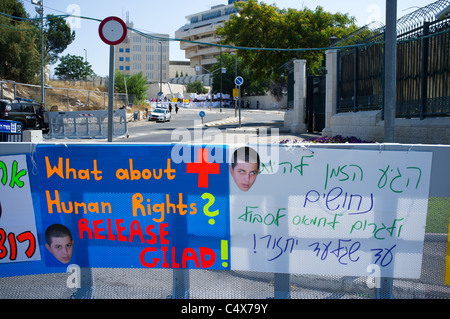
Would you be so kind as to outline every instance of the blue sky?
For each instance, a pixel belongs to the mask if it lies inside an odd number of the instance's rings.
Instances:
[[[72,14],[101,20],[109,16],[116,16],[125,20],[128,11],[130,21],[134,23],[134,28],[147,32],[168,34],[173,39],[175,35],[175,31],[186,23],[185,16],[210,9],[213,5],[228,4],[228,0],[167,0],[163,1],[145,0],[129,0],[125,1],[113,0],[81,0],[77,1],[65,0],[44,0],[44,14]],[[340,12],[349,14],[357,19],[357,25],[362,26],[374,20],[384,23],[385,19],[385,5],[387,0],[343,0],[339,1],[331,0],[273,0],[264,2],[275,5],[280,8],[292,8],[299,9],[306,7],[313,9],[320,5],[327,11],[333,13]],[[99,22],[83,19],[68,18],[76,34],[76,39],[66,50],[62,55],[70,54],[84,57],[87,55],[88,62],[92,65],[94,72],[102,77],[109,74],[109,46],[102,42],[98,33]],[[397,0],[397,14],[398,18],[430,3],[434,0]],[[184,51],[179,50],[179,42],[172,40],[170,48],[170,60],[185,60]],[[24,6],[31,16],[35,16],[35,7],[30,0],[23,0]]]

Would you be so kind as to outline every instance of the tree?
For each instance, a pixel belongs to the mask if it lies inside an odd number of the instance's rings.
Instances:
[[[248,49],[239,50],[239,54],[245,63],[260,80],[267,79],[271,76],[275,79],[284,71],[281,66],[291,59],[306,59],[311,72],[317,71],[320,67],[324,52],[320,50],[313,51],[299,50],[307,48],[318,48],[329,47],[329,38],[333,35],[340,38],[356,30],[355,19],[347,14],[338,13],[334,14],[326,12],[319,5],[314,11],[305,7],[301,10],[291,9],[280,9],[274,5],[260,4],[255,0],[249,0],[245,2],[234,2],[239,11],[239,15],[232,15],[230,19],[224,23],[224,26],[217,29],[217,34],[224,37],[223,43],[241,47],[247,47]],[[287,50],[272,50],[276,48]]]
[[[187,93],[191,93],[204,94],[208,92],[208,88],[207,90],[203,85],[201,81],[198,81],[194,82],[189,82],[186,89]]]
[[[55,68],[55,75],[59,78],[65,80],[76,80],[85,79],[86,77],[94,75],[91,66],[88,62],[84,61],[83,57],[68,54],[60,58],[60,63]]]
[[[0,77],[6,79],[24,83],[32,83],[36,76],[40,71],[41,60],[40,59],[40,53],[36,48],[35,39],[31,33],[24,30],[29,29],[29,25],[23,22],[14,23],[14,28],[7,28],[3,27],[0,33],[0,62]],[[1,25],[4,22],[0,20]]]
[[[23,20],[28,17],[22,3],[16,0],[4,0],[0,2],[0,12],[17,18],[12,18],[4,16],[0,16],[1,31],[0,34],[0,62],[0,77],[6,79],[12,80],[20,82],[31,83],[39,73],[40,63],[40,53],[36,48],[35,30],[31,24]]]
[[[41,20],[37,19],[30,22],[29,17],[23,6],[22,1],[16,0],[0,0],[0,12],[1,12],[13,17],[4,16],[0,16],[0,62],[0,77],[11,80],[28,83],[37,83],[40,76],[41,58]],[[70,32],[70,28],[63,18],[48,15],[46,20],[44,30],[45,46],[44,59],[46,63],[52,63],[56,62],[57,56],[74,40],[75,32]]]
[[[135,103],[143,100],[147,98],[148,94],[148,90],[147,79],[144,77],[142,72],[129,76],[116,70],[115,74],[114,83],[115,92],[120,93],[127,93],[135,97]],[[126,82],[126,88],[124,87]]]
[[[47,15],[45,30],[45,34],[47,57],[48,62],[52,64],[56,62],[59,54],[60,54],[74,41],[75,37],[75,31],[71,31],[70,27],[64,19],[60,17],[56,17],[53,15]]]
[[[243,61],[243,58],[239,56],[234,56],[228,53],[223,53],[221,56],[221,63],[220,60],[220,56],[217,58],[218,62],[211,67],[209,71],[212,72],[212,89],[214,93],[220,92],[220,82],[222,82],[222,89],[223,93],[232,95],[233,89],[236,87],[234,82],[236,75],[244,77],[244,82],[241,86],[241,95],[248,94],[263,94],[269,86],[269,81],[265,80],[260,80],[247,66]],[[224,73],[220,73],[220,66],[227,71]]]
[[[25,9],[24,8],[22,3],[16,0],[2,0],[0,3],[0,12],[16,17],[21,18],[27,18],[27,14]],[[15,19],[11,22],[14,24],[16,22],[20,21],[19,19]]]

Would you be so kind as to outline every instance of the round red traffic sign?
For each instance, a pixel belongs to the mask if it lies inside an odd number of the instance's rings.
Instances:
[[[106,18],[100,23],[99,28],[99,35],[103,42],[110,45],[116,45],[122,42],[125,38],[127,34],[127,29],[126,25],[123,20],[117,17],[112,16],[107,18]]]

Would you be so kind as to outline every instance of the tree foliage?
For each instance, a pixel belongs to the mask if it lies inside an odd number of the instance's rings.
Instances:
[[[26,10],[24,9],[23,5],[20,1],[14,0],[2,0],[0,3],[0,12],[16,17],[22,18],[26,18],[27,16]],[[16,22],[20,21],[19,19],[15,19],[11,22],[14,24]]]
[[[45,28],[46,49],[47,53],[47,59],[51,65],[56,62],[59,54],[60,54],[74,41],[75,37],[75,31],[71,31],[70,27],[64,19],[60,17],[56,17],[52,15],[47,15],[47,20]]]
[[[60,58],[60,62],[55,68],[55,75],[59,78],[65,80],[76,80],[85,79],[86,77],[94,75],[90,64],[82,59],[84,57],[67,54],[67,55]]]
[[[201,81],[197,81],[195,82],[191,82],[187,84],[186,91],[187,93],[191,93],[204,94],[208,92],[208,89],[206,89]]]
[[[148,97],[148,91],[147,78],[143,76],[142,72],[129,76],[116,70],[115,74],[114,81],[115,92],[120,93],[127,93],[130,95],[134,96],[135,102],[142,101]]]
[[[300,49],[329,47],[329,37],[334,36],[341,38],[357,29],[355,19],[347,14],[325,12],[323,8],[319,6],[314,10],[304,8],[300,10],[292,9],[280,9],[276,6],[263,3],[259,3],[255,0],[249,0],[245,2],[235,2],[240,14],[234,15],[217,30],[217,34],[224,37],[223,43],[241,47],[246,47],[250,49],[239,50],[239,55],[252,72],[260,79],[266,79],[273,75],[276,79],[284,71],[279,67],[291,59],[306,59],[311,72],[317,71],[320,67],[324,52],[320,50],[308,51]],[[299,49],[295,51],[265,50],[260,49]]]
[[[4,16],[0,16],[0,62],[0,77],[5,79],[28,83],[37,83],[40,77],[41,59],[41,20],[31,20],[23,6],[22,2],[18,0],[0,0],[0,12],[1,12],[13,17]],[[70,28],[63,18],[48,16],[44,25],[44,39],[45,44],[44,59],[45,63],[52,63],[56,62],[58,55],[64,51],[67,47],[75,38],[75,33],[70,31]]]
[[[212,72],[212,89],[214,93],[220,92],[221,87],[220,82],[222,82],[222,92],[225,94],[232,94],[235,85],[234,81],[236,76],[242,76],[245,82],[241,86],[241,94],[263,94],[268,87],[268,81],[259,79],[255,76],[250,68],[244,63],[243,58],[238,56],[227,53],[222,53],[220,62],[220,56],[216,59],[219,61],[210,68],[209,72]],[[220,70],[221,66],[227,71],[221,74]]]
[[[12,18],[0,16],[0,62],[0,77],[5,79],[14,80],[20,82],[31,83],[39,72],[40,64],[40,53],[36,47],[36,30],[33,30],[33,26],[19,18],[27,18],[27,14],[21,2],[14,0],[5,0],[0,2],[0,11],[4,13],[18,18]]]
[[[36,48],[35,43],[35,39],[30,32],[20,31],[13,29],[3,28],[0,37],[0,62],[0,77],[2,78],[24,83],[32,83],[39,71],[41,66],[40,53]],[[29,28],[26,24],[20,22],[15,24],[15,28],[20,29]]]

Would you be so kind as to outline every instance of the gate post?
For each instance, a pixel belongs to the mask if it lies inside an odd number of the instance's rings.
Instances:
[[[325,127],[322,132],[323,136],[332,136],[332,130],[331,119],[333,115],[337,113],[337,107],[338,85],[337,77],[338,71],[337,66],[338,60],[337,58],[338,54],[338,50],[328,50],[325,52],[326,56],[326,77],[325,100]]]
[[[189,269],[173,269],[173,280],[172,299],[189,299]]]
[[[306,132],[306,125],[304,121],[306,108],[306,88],[307,84],[306,77],[306,60],[293,60],[294,68],[294,101],[293,118],[293,122],[291,128],[291,133],[301,133]]]
[[[280,273],[275,273],[274,276],[274,298],[277,299],[290,299],[290,274]]]

